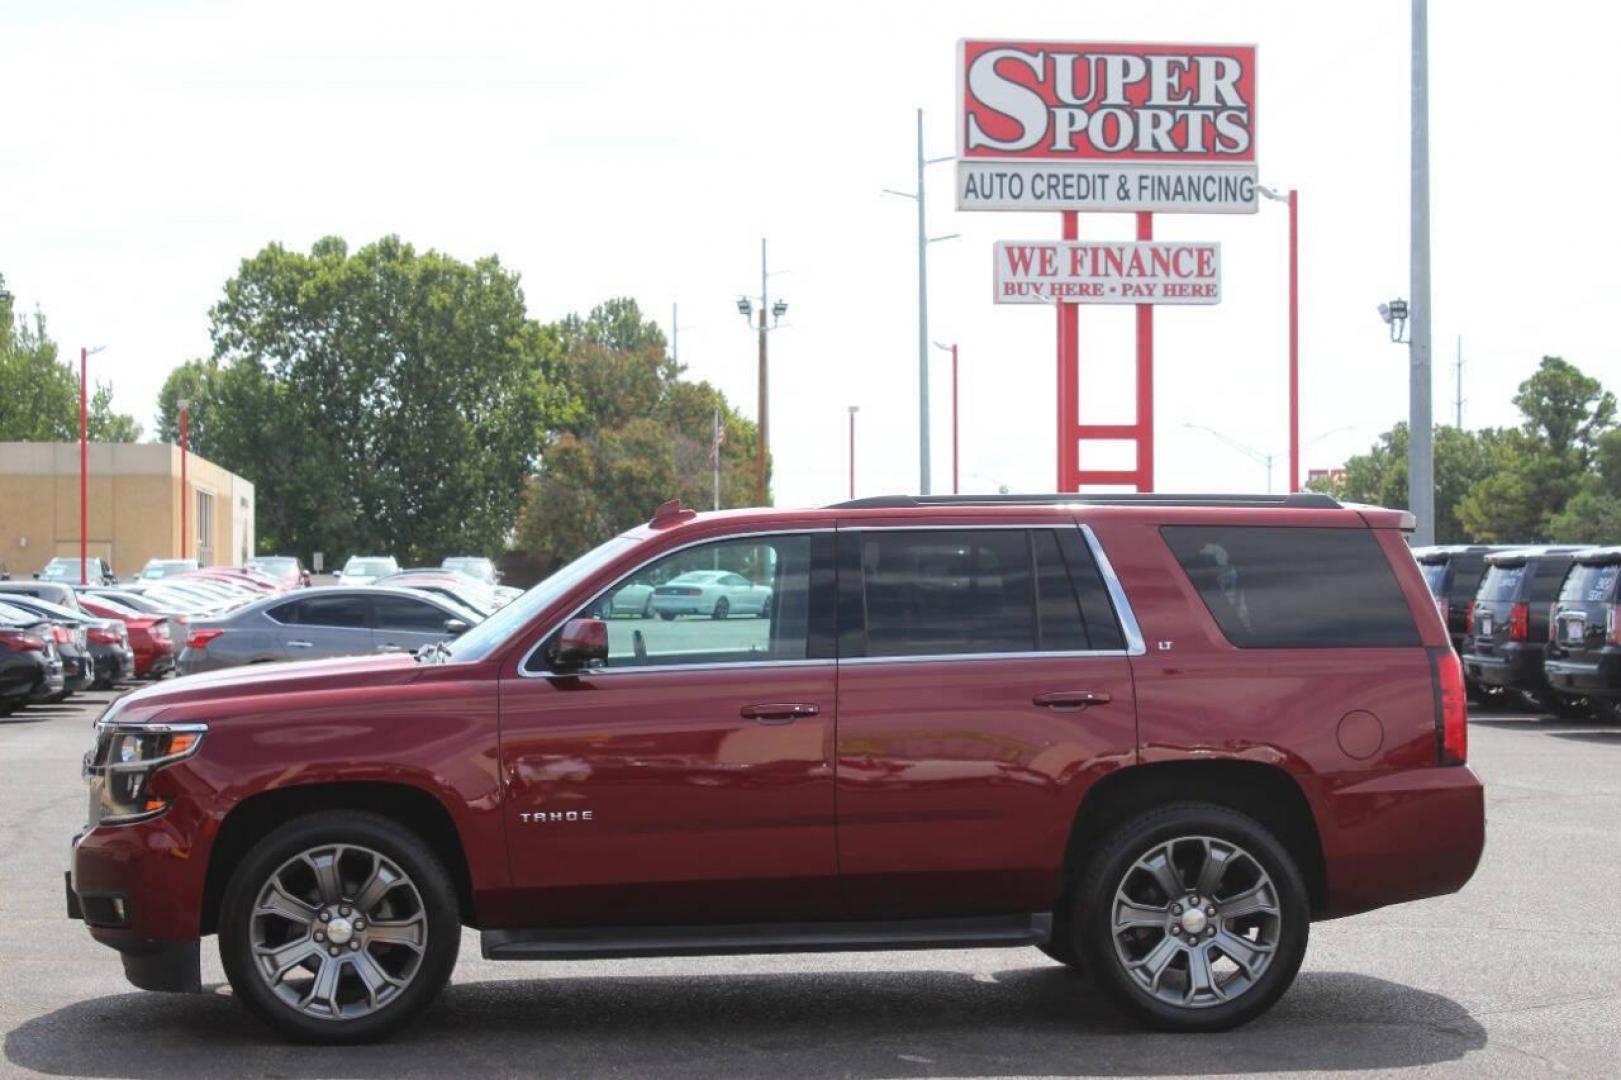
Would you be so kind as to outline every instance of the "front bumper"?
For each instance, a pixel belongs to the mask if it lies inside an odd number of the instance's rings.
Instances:
[[[1321,825],[1328,889],[1324,915],[1333,918],[1390,905],[1459,891],[1475,873],[1485,844],[1484,788],[1468,765],[1404,770],[1327,794],[1327,810]]]

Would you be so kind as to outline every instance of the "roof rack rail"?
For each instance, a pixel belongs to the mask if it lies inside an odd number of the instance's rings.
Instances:
[[[901,495],[869,497],[829,504],[828,509],[889,509],[937,506],[960,506],[969,507],[1084,504],[1106,506],[1153,506],[1322,509],[1340,509],[1342,504],[1329,495],[1311,492],[1286,494],[1049,493],[1043,494],[930,495],[926,496]]]

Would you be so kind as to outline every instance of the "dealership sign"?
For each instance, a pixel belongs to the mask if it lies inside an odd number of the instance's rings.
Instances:
[[[1156,304],[1214,304],[1220,301],[1220,245],[1208,242],[999,241],[995,245],[995,303]]]
[[[1256,211],[1255,47],[1060,43],[966,40],[959,43],[958,208],[964,210],[1046,210],[1248,213]]]

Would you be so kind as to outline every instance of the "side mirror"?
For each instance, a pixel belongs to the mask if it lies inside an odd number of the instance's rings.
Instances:
[[[459,636],[464,633],[469,629],[469,624],[462,619],[454,618],[449,618],[444,621],[444,631],[453,637]]]
[[[565,623],[559,637],[553,661],[561,668],[583,668],[594,662],[605,662],[609,657],[607,624],[599,618],[574,618]]]

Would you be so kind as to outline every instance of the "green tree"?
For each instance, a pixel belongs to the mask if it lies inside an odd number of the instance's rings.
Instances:
[[[45,316],[37,310],[31,318],[15,316],[12,299],[0,300],[0,441],[72,441],[79,437],[79,386],[75,371],[59,361],[58,345],[48,335]],[[91,441],[126,442],[139,439],[140,428],[130,416],[111,411],[111,387],[97,383],[87,410],[87,432]],[[4,278],[0,275],[0,293],[5,293]]]
[[[1456,515],[1457,504],[1470,488],[1492,472],[1492,450],[1498,433],[1465,431],[1448,425],[1435,428],[1436,538],[1441,544],[1467,540],[1466,530]],[[1408,507],[1408,426],[1402,422],[1383,434],[1367,454],[1355,456],[1346,462],[1344,478],[1337,482],[1316,482],[1310,485],[1313,489],[1326,491],[1350,501],[1393,507]]]
[[[717,411],[725,435],[720,450],[721,506],[752,505],[755,501],[757,428],[737,414],[714,386],[682,380],[680,367],[664,352],[664,333],[643,318],[634,300],[617,299],[597,307],[588,317],[570,316],[548,328],[565,349],[558,368],[573,397],[570,410],[529,483],[517,530],[517,545],[542,562],[554,565],[647,519],[660,503],[675,497],[696,508],[709,508],[714,499],[710,454]]]
[[[392,235],[351,254],[342,239],[324,238],[303,255],[272,244],[244,262],[211,312],[212,359],[185,365],[167,380],[159,404],[159,435],[173,438],[176,422],[175,398],[194,395],[191,438],[196,451],[256,482],[261,546],[298,553],[388,551],[415,562],[455,552],[496,553],[506,545],[524,488],[555,413],[563,413],[568,399],[554,381],[556,341],[528,317],[518,278],[491,256],[467,264],[435,251],[420,252]]]

